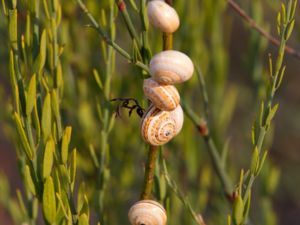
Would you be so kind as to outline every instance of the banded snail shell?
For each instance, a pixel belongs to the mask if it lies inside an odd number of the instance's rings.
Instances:
[[[128,215],[131,224],[134,225],[165,225],[167,221],[167,216],[165,210],[162,205],[155,201],[149,200],[143,200],[134,204],[130,209]]]
[[[142,119],[141,126],[141,134],[145,142],[146,142],[154,146],[157,146],[165,144],[168,142],[180,132],[182,128],[184,118],[182,109],[179,104],[173,111],[163,111],[156,107],[152,104],[145,113]]]
[[[180,96],[175,86],[171,85],[161,85],[154,80],[150,78],[149,79],[145,79],[143,84],[143,88],[145,96],[158,108],[165,111],[171,111],[175,109],[179,104],[180,100]]]
[[[165,33],[172,33],[176,31],[179,27],[180,23],[180,20],[178,15],[174,8],[173,8],[165,2],[160,0],[153,0],[148,3],[147,12],[150,24],[157,28],[161,31]]]
[[[152,78],[161,84],[177,84],[186,81],[191,78],[194,72],[194,67],[193,63],[189,57],[185,54],[178,51],[172,50],[167,50],[157,54],[151,59],[150,64],[150,73],[152,76]]]

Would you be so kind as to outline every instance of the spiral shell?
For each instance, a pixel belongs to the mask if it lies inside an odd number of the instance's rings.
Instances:
[[[163,1],[157,0],[153,0],[148,3],[147,12],[149,20],[150,23],[161,31],[165,33],[171,33],[175,32],[178,28],[180,24],[179,16],[178,15],[174,8],[173,8]]]
[[[145,113],[142,119],[141,126],[141,134],[145,142],[146,142],[154,146],[157,146],[165,144],[178,134],[182,128],[184,118],[182,109],[179,104],[173,111],[163,111],[156,107],[152,104]]]
[[[130,209],[128,215],[131,224],[134,225],[165,225],[167,221],[167,216],[165,210],[162,205],[161,205],[157,202],[150,200],[143,200],[134,204]]]
[[[173,50],[167,50],[169,51],[164,51],[157,54],[151,59],[150,64],[150,73],[152,76],[152,78],[161,84],[176,84],[181,83],[190,79],[194,72],[194,67],[193,63],[189,57],[183,53]]]
[[[145,96],[158,108],[165,111],[171,111],[175,109],[178,105],[180,101],[180,96],[175,86],[171,85],[161,85],[154,80],[150,78],[144,80],[143,88]]]

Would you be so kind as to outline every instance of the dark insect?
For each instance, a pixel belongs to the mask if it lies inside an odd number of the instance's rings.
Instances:
[[[136,112],[139,117],[141,117],[143,116],[145,111],[140,105],[136,99],[132,98],[113,98],[115,99],[111,99],[111,101],[117,101],[118,103],[116,110],[116,117],[121,117],[121,108],[124,108],[129,110],[129,116],[131,116],[134,111]]]

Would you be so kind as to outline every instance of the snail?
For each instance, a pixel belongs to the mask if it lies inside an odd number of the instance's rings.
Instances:
[[[194,67],[193,63],[189,57],[183,53],[173,50],[166,50],[168,51],[163,51],[157,54],[151,59],[150,64],[150,73],[152,77],[156,81],[161,84],[176,84],[181,83],[190,79],[194,71]]]
[[[153,0],[148,3],[147,12],[149,20],[150,23],[161,31],[165,33],[171,33],[175,32],[178,28],[180,24],[179,16],[178,15],[174,8],[173,8],[163,1],[159,0]]]
[[[145,113],[142,119],[141,126],[141,134],[145,142],[146,142],[154,146],[157,146],[165,144],[168,142],[180,132],[182,128],[184,118],[182,109],[179,104],[173,111],[163,111],[156,107],[152,104]]]
[[[174,85],[161,85],[154,80],[150,78],[144,80],[143,88],[145,96],[158,108],[165,111],[171,111],[175,109],[178,105],[180,101],[180,97],[178,92]]]
[[[167,216],[165,210],[162,205],[155,201],[149,200],[143,200],[134,204],[130,209],[128,215],[131,224],[134,225],[165,225],[167,221]]]

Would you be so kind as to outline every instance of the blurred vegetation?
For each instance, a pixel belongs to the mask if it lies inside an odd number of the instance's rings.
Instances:
[[[140,68],[134,66],[108,46],[91,27],[87,26],[90,22],[75,1],[19,0],[16,7],[18,24],[16,29],[18,42],[14,44],[8,31],[9,21],[2,4],[0,15],[0,40],[1,120],[1,130],[14,146],[9,146],[16,151],[18,160],[13,159],[25,185],[16,192],[9,186],[15,182],[5,176],[6,170],[0,176],[0,204],[10,215],[14,223],[42,224],[42,207],[37,203],[51,201],[44,198],[45,190],[59,192],[54,197],[56,215],[43,214],[49,224],[53,222],[51,217],[56,217],[57,224],[69,224],[76,219],[84,224],[89,217],[91,224],[127,224],[128,208],[139,199],[142,187],[147,149],[140,136],[139,130],[140,118],[134,112],[129,118],[128,111],[122,110],[120,119],[115,116],[117,104],[109,99],[120,97],[134,97],[146,108],[147,102],[142,92],[143,74]],[[253,122],[260,109],[260,101],[266,97],[266,84],[269,80],[268,51],[276,56],[277,48],[269,46],[267,40],[252,29],[229,8],[226,0],[204,0],[174,0],[174,7],[181,18],[181,27],[174,35],[174,49],[184,52],[190,56],[203,75],[208,93],[209,109],[208,113],[203,102],[203,90],[196,75],[189,81],[178,87],[182,99],[201,117],[207,113],[211,134],[218,149],[229,154],[226,159],[226,170],[234,184],[238,185],[242,168],[249,169],[252,155],[251,132]],[[164,204],[168,212],[168,224],[196,224],[182,200],[186,200],[197,214],[201,214],[206,224],[227,224],[227,215],[232,213],[232,205],[228,201],[214,169],[206,146],[194,124],[186,117],[182,132],[163,148],[157,163],[154,190],[155,198]],[[279,141],[289,127],[281,127],[279,118],[275,126],[271,126],[263,150],[268,149],[270,153],[252,192],[250,216],[253,224],[276,225],[281,211],[286,203],[285,195],[289,190],[288,198],[299,208],[299,196],[292,177],[296,176],[298,167],[280,172],[278,150],[273,153],[273,148],[280,146],[292,154],[297,154]],[[112,39],[130,53],[136,53],[136,44],[132,40],[114,1],[110,0],[103,1],[85,0],[86,7]],[[277,37],[276,18],[281,2],[272,0],[235,1],[262,27]],[[300,129],[297,115],[299,107],[289,115],[289,99],[279,98],[280,112],[297,133]],[[127,9],[139,34],[144,32],[139,10],[143,1],[127,0]],[[150,26],[147,32],[152,55],[162,50],[162,34]],[[17,133],[18,120],[25,129],[28,123],[32,124],[32,131],[24,130],[27,138],[32,134],[32,140],[28,140],[29,148],[36,149],[32,153],[24,152],[24,140],[20,139],[20,127]],[[17,66],[25,89],[26,105],[17,96],[21,92],[18,80],[13,80],[12,72]],[[295,76],[293,69],[297,62],[288,55],[286,84]],[[295,46],[299,38],[299,28],[297,24],[290,44]],[[3,0],[9,13],[13,13],[15,1]],[[62,219],[73,213],[72,206],[79,216],[66,222]],[[20,54],[18,60],[10,49],[13,44]],[[31,154],[36,155],[32,169],[28,162]],[[165,179],[164,161],[172,181]],[[76,180],[72,177],[75,161],[77,165]],[[298,221],[280,221],[280,224],[290,224]],[[34,95],[34,104],[26,99]],[[35,174],[37,181],[27,178]],[[32,92],[30,86],[36,86],[36,90]],[[70,182],[63,181],[64,174]],[[5,160],[5,155],[1,156],[0,162]],[[280,180],[281,173],[287,177]],[[173,181],[177,183],[177,187],[171,185]],[[9,67],[15,62],[14,69]],[[48,5],[48,16],[45,9]],[[181,198],[176,188],[180,190]],[[51,156],[44,158],[47,153]],[[299,92],[296,85],[295,92]],[[274,209],[274,195],[276,205]]]

